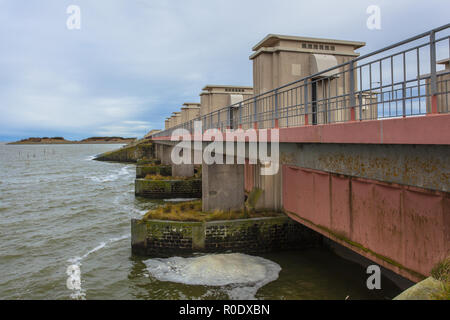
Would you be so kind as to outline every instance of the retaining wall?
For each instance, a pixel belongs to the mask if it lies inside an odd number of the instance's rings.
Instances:
[[[202,198],[202,183],[201,179],[177,180],[161,180],[139,179],[135,179],[135,195],[155,199],[184,198]]]
[[[285,216],[275,217],[243,219],[222,221],[198,222],[187,222],[152,220],[147,221],[132,219],[131,223],[132,237],[132,253],[143,255],[169,255],[175,252],[187,253],[196,252],[219,252],[230,251],[248,253],[266,252],[276,250],[317,246],[322,244],[322,236],[302,225]]]
[[[136,178],[143,178],[148,174],[152,175],[171,176],[172,174],[172,168],[171,166],[159,165],[139,165],[137,166],[136,167]]]

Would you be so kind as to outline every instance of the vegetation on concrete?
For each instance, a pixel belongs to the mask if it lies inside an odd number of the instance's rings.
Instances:
[[[150,173],[145,175],[144,179],[149,180],[155,181],[158,180],[165,180],[163,181],[172,180],[194,180],[201,179],[201,170],[196,170],[195,174],[193,176],[189,177],[180,177],[176,176],[168,175],[164,172],[162,172],[154,174]]]
[[[145,157],[141,159],[138,159],[136,163],[138,165],[144,166],[145,165],[151,166],[154,165],[160,165],[161,163],[161,161],[157,159],[149,159]]]
[[[155,220],[189,221],[196,221],[200,222],[207,221],[228,220],[267,217],[273,217],[280,216],[280,213],[268,212],[254,212],[256,211],[248,212],[247,210],[229,211],[215,210],[211,212],[202,212],[202,204],[201,200],[194,200],[196,201],[191,201],[176,203],[169,203],[159,207],[156,209],[148,211],[143,218],[144,221],[157,219]]]
[[[144,179],[149,180],[154,180],[152,181],[159,180],[190,180],[195,178],[193,177],[181,177],[169,176],[165,176],[158,174],[147,174]]]
[[[432,294],[431,297],[436,300],[450,300],[450,256],[437,263],[433,268],[431,272],[432,277],[437,280],[441,281],[441,288]]]
[[[256,211],[256,205],[262,194],[263,190],[259,188],[255,187],[254,187],[250,193],[249,192],[248,197],[246,203],[246,208],[248,212],[252,212]]]
[[[103,161],[131,162],[137,162],[139,159],[143,159],[152,155],[153,155],[153,149],[154,147],[152,143],[146,140],[139,140],[138,142],[134,142],[116,150],[106,152],[97,156],[94,160]]]
[[[433,268],[432,267],[431,276],[416,284],[404,291],[396,297],[395,296],[394,300],[450,300],[450,279],[449,275],[450,271],[450,256],[438,262]]]
[[[450,281],[450,276],[449,278],[450,272],[450,256],[440,261],[432,268],[431,275],[437,280],[441,281],[446,282]]]

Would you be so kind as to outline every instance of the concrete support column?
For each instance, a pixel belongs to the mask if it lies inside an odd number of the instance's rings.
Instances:
[[[164,152],[164,145],[160,144],[156,144],[155,146],[156,158],[161,161],[162,164]]]
[[[161,163],[164,165],[171,165],[172,163],[171,158],[172,146],[162,145],[162,150]]]
[[[208,165],[203,162],[202,171],[202,207],[203,211],[224,210],[238,210],[243,209],[245,200],[244,185],[244,165],[238,164],[218,164]]]
[[[194,165],[193,163],[189,164],[175,164],[170,158],[170,162],[172,166],[172,176],[175,177],[190,177],[194,176]],[[185,150],[180,148],[176,146],[172,147],[170,147],[170,153],[174,152],[176,154],[180,156],[180,157],[183,156],[184,152],[192,152],[189,150]]]
[[[255,180],[254,182],[254,186],[261,189],[262,193],[257,202],[254,209],[261,210],[269,210],[278,211],[282,209],[282,172],[281,167],[276,175],[260,175],[261,165],[257,164],[254,176]]]
[[[172,176],[177,177],[190,177],[194,176],[194,165],[192,164],[182,164],[178,165],[172,164]]]

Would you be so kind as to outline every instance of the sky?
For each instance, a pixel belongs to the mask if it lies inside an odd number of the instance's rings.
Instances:
[[[450,2],[441,0],[368,0],[341,1],[331,0],[312,1],[294,0],[223,1],[175,0],[0,0],[0,141],[11,141],[29,137],[62,136],[68,139],[80,139],[92,136],[112,136],[141,137],[150,130],[164,128],[164,119],[179,109],[184,102],[199,102],[199,93],[206,84],[252,85],[252,64],[249,59],[252,47],[269,33],[363,41],[368,44],[358,52],[364,54],[445,24],[449,22]],[[378,5],[381,11],[381,30],[370,30],[366,24],[369,15],[365,10],[371,5]],[[66,11],[71,4],[80,7],[80,29],[68,29],[67,21],[71,14]]]

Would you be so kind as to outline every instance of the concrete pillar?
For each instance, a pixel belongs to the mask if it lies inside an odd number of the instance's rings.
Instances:
[[[171,165],[172,163],[171,158],[172,146],[162,145],[162,150],[161,163],[164,165]]]
[[[255,206],[255,209],[260,210],[267,210],[280,211],[282,208],[282,169],[280,168],[277,174],[273,175],[260,175],[261,166],[260,164],[256,166],[254,177],[255,177],[254,186],[259,188],[263,191]]]
[[[182,164],[178,165],[172,164],[172,176],[177,177],[190,177],[194,176],[194,165],[192,164]]]
[[[202,207],[203,211],[224,210],[238,210],[243,209],[245,200],[244,185],[244,165],[236,164],[231,165],[225,164],[218,164],[208,165],[203,162],[202,169]]]

